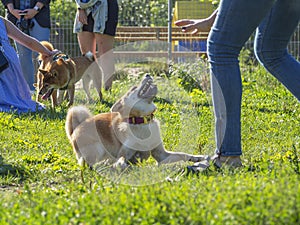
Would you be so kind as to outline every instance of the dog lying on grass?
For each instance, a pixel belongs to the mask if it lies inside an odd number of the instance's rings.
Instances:
[[[138,86],[133,87],[119,100],[112,106],[111,112],[98,114],[94,116],[90,114],[89,110],[82,106],[73,107],[69,109],[66,119],[66,133],[71,143],[79,164],[84,167],[85,163],[90,167],[99,162],[108,160],[116,167],[124,169],[130,164],[134,164],[147,159],[151,156],[160,164],[177,162],[178,161],[188,161],[197,162],[203,160],[205,157],[201,155],[193,155],[181,152],[172,152],[165,150],[160,133],[159,121],[155,119],[153,114],[156,109],[153,100],[157,93],[157,87],[153,82],[153,78],[147,75]]]
[[[102,75],[101,70],[95,60],[92,53],[88,52],[85,56],[75,57],[70,58],[68,55],[61,53],[55,55],[50,59],[50,62],[42,62],[38,72],[38,93],[42,98],[44,100],[48,99],[51,95],[52,101],[52,108],[59,103],[56,98],[56,95],[52,95],[54,90],[67,90],[69,99],[68,106],[72,105],[74,101],[75,88],[75,84],[82,78],[83,88],[87,96],[87,100],[91,102],[91,97],[89,89],[89,86],[91,79],[98,93],[100,101],[102,98]]]

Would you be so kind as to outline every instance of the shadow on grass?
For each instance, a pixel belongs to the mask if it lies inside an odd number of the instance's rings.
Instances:
[[[11,177],[16,177],[18,178],[20,182],[24,181],[28,175],[28,174],[24,168],[23,167],[10,164],[6,164],[4,161],[3,157],[0,154],[0,177],[4,177],[3,178],[10,176]]]

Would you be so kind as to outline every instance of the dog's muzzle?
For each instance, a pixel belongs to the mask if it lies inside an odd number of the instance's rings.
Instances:
[[[51,88],[49,89],[44,93],[41,91],[40,90],[39,95],[41,95],[43,100],[46,100],[50,97],[54,90],[55,89]]]
[[[153,79],[148,73],[142,81],[139,89],[138,96],[138,97],[143,98],[152,98],[156,96],[158,89],[157,91],[157,86],[153,83]]]

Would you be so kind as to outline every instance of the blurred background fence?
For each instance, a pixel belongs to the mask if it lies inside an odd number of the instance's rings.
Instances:
[[[130,26],[141,27],[167,27],[168,23],[168,0],[119,0],[119,27],[126,27]],[[75,56],[80,55],[80,51],[78,45],[77,38],[73,31],[73,23],[76,11],[76,5],[74,0],[55,0],[51,2],[51,17],[52,23],[51,36],[50,40],[56,48],[61,50],[66,53]],[[178,19],[187,18],[203,18],[208,16],[217,6],[218,1],[206,0],[192,0],[188,1],[172,0],[172,22]],[[205,50],[206,46],[205,41],[183,39],[173,43],[173,51],[180,51],[184,46],[184,49],[194,51]],[[300,25],[294,34],[290,43],[289,48],[290,52],[299,59],[300,57]],[[245,47],[251,51],[253,48],[252,38],[250,38]],[[0,11],[1,15],[5,17],[5,11],[1,3]],[[116,46],[126,44],[124,41],[116,41]]]

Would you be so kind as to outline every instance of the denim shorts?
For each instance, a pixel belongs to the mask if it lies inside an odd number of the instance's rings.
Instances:
[[[108,18],[106,22],[105,27],[104,34],[115,36],[116,32],[116,29],[118,21],[118,13],[119,9],[118,8],[118,4],[117,0],[108,0]],[[82,31],[93,32],[94,22],[94,20],[92,16],[92,14],[91,12],[88,16],[88,23],[87,25],[83,25]]]

